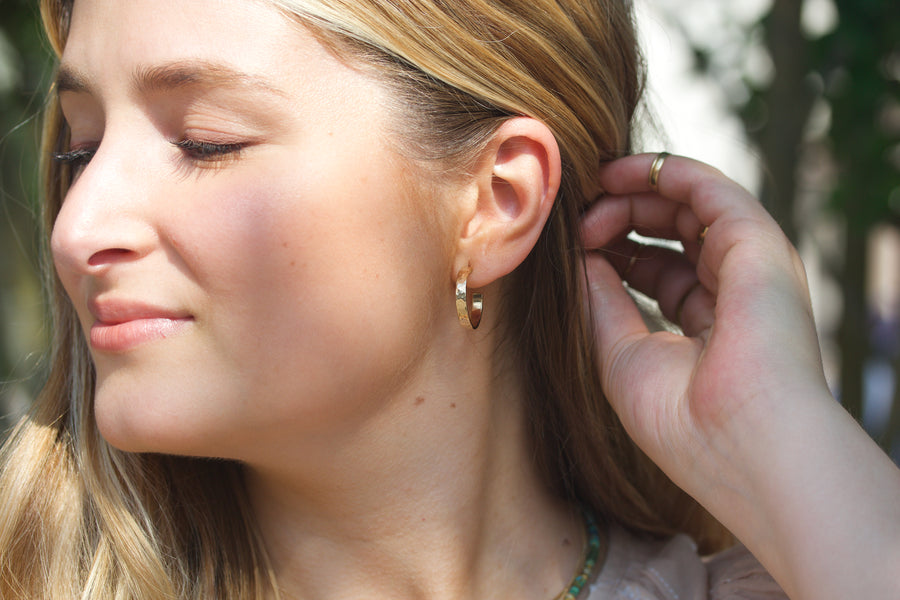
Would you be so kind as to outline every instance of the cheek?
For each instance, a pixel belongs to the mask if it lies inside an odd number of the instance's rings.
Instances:
[[[209,196],[213,201],[199,201],[181,210],[166,234],[174,253],[211,299],[228,303],[232,309],[241,309],[243,304],[260,311],[266,303],[290,305],[295,298],[307,304],[318,298],[322,301],[320,308],[344,305],[358,298],[373,286],[419,283],[441,258],[434,237],[412,213],[408,204],[388,194],[381,195],[357,186],[292,185],[289,179],[281,185],[223,185]]]
[[[224,184],[206,192],[179,211],[165,232],[175,253],[200,286],[216,295],[251,285],[272,275],[276,268],[283,265],[286,246],[281,246],[281,231],[284,227],[285,209],[291,201],[279,189],[253,185],[239,186]]]
[[[443,235],[435,235],[433,219],[422,218],[431,210],[409,199],[390,179],[343,179],[282,178],[280,183],[265,185],[223,183],[209,201],[198,200],[179,212],[167,234],[171,245],[206,298],[197,319],[217,360],[233,367],[235,382],[231,389],[245,397],[273,403],[260,413],[292,423],[301,415],[304,422],[321,424],[325,417],[348,423],[348,410],[360,419],[359,404],[378,394],[387,397],[419,361],[441,315],[454,322],[450,261]],[[304,398],[302,403],[282,401],[286,398]]]
[[[179,211],[168,233],[169,241],[202,286],[226,296],[252,290],[250,297],[277,299],[285,295],[273,292],[295,290],[303,297],[334,285],[361,292],[373,285],[397,285],[421,287],[424,279],[439,277],[450,282],[451,248],[448,223],[438,216],[437,202],[397,184],[389,174],[315,176],[315,168],[292,176],[276,173],[256,177],[251,181],[225,180]],[[345,297],[332,297],[329,303],[341,302]]]

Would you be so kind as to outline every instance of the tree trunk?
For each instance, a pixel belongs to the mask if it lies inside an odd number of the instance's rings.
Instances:
[[[842,323],[839,334],[842,357],[841,361],[840,398],[843,405],[853,417],[859,420],[862,414],[864,389],[863,371],[866,358],[870,355],[866,300],[866,275],[868,266],[867,253],[867,229],[851,226],[847,227],[845,246],[843,273],[841,280],[843,303]]]
[[[775,67],[775,78],[762,97],[769,119],[756,137],[765,161],[766,174],[761,192],[761,200],[794,244],[798,243],[798,230],[795,221],[795,202],[798,164],[804,129],[813,104],[814,95],[807,82],[810,65],[807,40],[803,37],[800,24],[801,2],[797,0],[781,0],[775,2],[767,19],[767,46]]]

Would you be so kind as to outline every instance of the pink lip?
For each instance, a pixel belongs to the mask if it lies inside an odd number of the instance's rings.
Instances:
[[[138,303],[91,300],[89,304],[89,310],[96,320],[91,327],[89,336],[91,347],[98,351],[113,352],[123,352],[149,342],[170,337],[177,334],[193,321],[193,317],[178,311],[169,310]]]

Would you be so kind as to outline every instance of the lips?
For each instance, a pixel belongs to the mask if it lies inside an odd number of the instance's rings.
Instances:
[[[184,330],[194,320],[191,315],[183,311],[169,309],[136,302],[92,299],[89,303],[89,311],[96,318],[90,329],[89,338],[91,347],[96,351],[117,353],[127,351],[147,343],[175,336]]]

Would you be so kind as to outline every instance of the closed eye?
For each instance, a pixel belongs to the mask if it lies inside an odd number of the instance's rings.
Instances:
[[[96,153],[96,148],[80,148],[64,152],[52,154],[52,159],[57,163],[70,166],[76,169],[80,169],[87,165]]]
[[[227,143],[223,144],[199,141],[188,139],[183,139],[172,143],[181,150],[188,158],[199,161],[214,162],[230,158],[237,158],[242,150],[248,145],[245,143]]]

